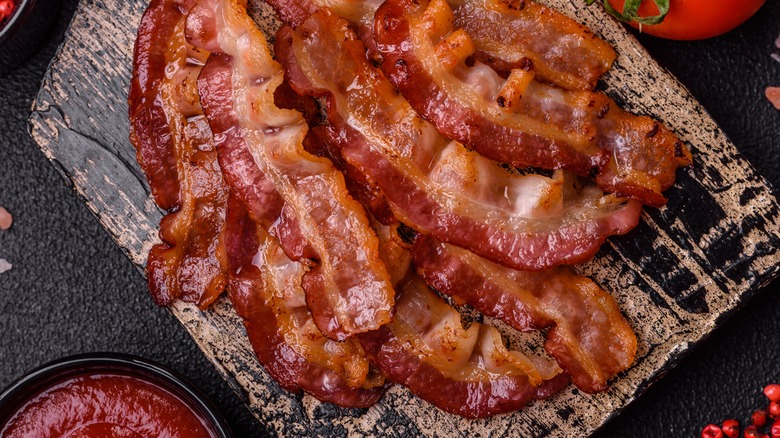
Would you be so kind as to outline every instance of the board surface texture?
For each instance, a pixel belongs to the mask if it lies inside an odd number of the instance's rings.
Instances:
[[[645,209],[640,225],[626,236],[611,238],[593,261],[577,268],[611,292],[639,337],[639,349],[635,364],[615,379],[607,392],[587,396],[571,386],[549,400],[535,402],[521,411],[474,422],[441,412],[398,385],[391,388],[378,404],[368,409],[344,409],[285,391],[275,384],[259,365],[246,338],[242,322],[224,297],[206,311],[179,302],[171,309],[214,365],[248,404],[254,415],[279,435],[294,435],[485,436],[579,436],[591,433],[667,371],[691,345],[706,337],[722,319],[778,274],[780,229],[778,205],[766,181],[746,162],[705,111],[671,75],[652,61],[639,43],[599,7],[586,7],[584,1],[546,0],[549,4],[590,27],[617,48],[618,60],[603,81],[604,90],[628,110],[664,121],[693,150],[694,166],[678,172],[678,183],[667,192],[669,204],[663,209]],[[129,140],[126,96],[131,73],[132,51],[136,29],[147,3],[142,0],[82,0],[63,44],[50,67],[33,108],[29,126],[34,139],[131,260],[142,269],[149,249],[158,241],[156,228],[163,213],[155,206]],[[518,334],[496,320],[484,318],[499,327],[515,347],[539,350],[540,335]],[[261,28],[268,34],[278,26],[268,5],[257,3],[253,11]]]

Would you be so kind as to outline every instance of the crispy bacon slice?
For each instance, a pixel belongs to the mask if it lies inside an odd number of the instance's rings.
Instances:
[[[396,313],[392,322],[375,331],[359,335],[359,339],[370,359],[389,380],[404,385],[417,395],[448,412],[471,418],[480,418],[520,409],[533,399],[547,397],[557,392],[567,384],[567,379],[554,364],[537,357],[529,357],[506,348],[496,328],[475,322],[467,329],[462,328],[460,314],[429,289],[420,278],[412,273],[399,284]]]
[[[167,211],[176,208],[179,202],[179,181],[177,171],[176,144],[179,140],[177,133],[181,132],[185,119],[178,111],[178,105],[172,92],[175,86],[164,73],[167,65],[173,63],[174,68],[180,69],[182,53],[185,49],[179,36],[184,16],[173,0],[153,0],[145,12],[140,23],[134,49],[133,76],[131,81],[128,100],[131,126],[131,142],[136,148],[137,160],[147,177],[155,201],[159,207]]]
[[[131,139],[136,147],[138,160],[147,176],[155,199],[161,208],[177,210],[164,218],[160,226],[160,236],[163,242],[153,247],[149,253],[147,271],[149,290],[158,305],[168,305],[176,299],[194,302],[204,309],[224,290],[226,280],[220,243],[220,235],[224,224],[227,196],[208,124],[203,116],[197,93],[196,80],[207,54],[186,43],[184,36],[185,15],[173,1],[154,0],[143,16],[135,49],[134,69],[129,98],[132,132]]]
[[[397,217],[417,230],[469,249],[498,262],[520,269],[540,269],[564,263],[576,263],[589,259],[609,235],[625,233],[638,223],[641,205],[606,196],[596,187],[579,187],[577,179],[561,175],[551,178],[538,175],[515,175],[455,142],[449,142],[438,134],[433,126],[419,117],[402,97],[396,94],[390,82],[366,60],[364,48],[344,22],[325,10],[314,14],[295,31],[288,27],[281,28],[277,36],[275,51],[286,68],[291,86],[299,93],[327,97],[328,125],[322,132],[328,143],[338,148],[349,165],[363,173],[381,189]]]
[[[310,154],[303,149],[302,143],[308,128],[300,113],[278,108],[274,102],[274,92],[283,79],[283,69],[271,56],[265,39],[241,5],[231,0],[202,0],[194,8],[188,20],[188,36],[195,45],[212,53],[209,62],[222,67],[204,83],[202,101],[217,143],[226,141],[241,143],[238,148],[248,148],[255,164],[271,182],[294,218],[301,234],[314,252],[314,266],[304,277],[307,303],[320,330],[329,338],[342,340],[353,334],[375,329],[392,318],[394,295],[387,272],[378,255],[377,240],[360,205],[348,194],[342,174],[327,160]]]
[[[616,56],[609,44],[594,35],[589,29],[555,10],[529,0],[447,0],[452,7],[455,27],[465,29],[473,41],[477,59],[492,67],[505,76],[512,70],[532,65],[539,79],[567,89],[593,89],[601,75],[609,69]],[[384,0],[357,1],[353,0],[267,0],[277,11],[284,22],[294,27],[301,25],[306,18],[320,8],[327,8],[353,25],[364,43],[371,48],[374,14]]]
[[[518,166],[534,166],[549,169],[567,169],[581,175],[595,174],[601,186],[619,195],[632,197],[652,206],[661,206],[666,202],[661,192],[672,185],[677,167],[691,163],[690,151],[664,126],[649,118],[634,116],[620,109],[605,94],[586,91],[567,91],[535,81],[533,69],[513,69],[506,80],[482,62],[473,62],[474,43],[463,29],[453,29],[452,11],[444,0],[419,1],[389,0],[376,12],[374,34],[377,47],[382,54],[382,69],[416,109],[445,135],[467,144],[488,158]]]
[[[323,401],[349,407],[368,407],[377,401],[383,393],[383,378],[370,370],[368,361],[360,343],[353,339],[338,342],[325,338],[317,328],[307,307],[301,283],[305,272],[305,266],[289,259],[281,249],[277,241],[251,219],[241,201],[231,196],[225,238],[229,267],[228,294],[238,313],[244,320],[248,335],[258,359],[269,373],[284,389],[294,392],[302,390]]]
[[[537,78],[564,88],[574,90],[592,90],[600,77],[610,68],[616,57],[614,50],[603,40],[594,35],[589,29],[555,10],[531,0],[447,0],[452,8],[455,28],[463,28],[473,40],[476,58],[507,76],[512,70],[532,65]]]
[[[413,256],[417,271],[428,284],[458,301],[468,304],[483,313],[503,320],[518,330],[527,331],[548,328],[545,348],[571,377],[576,386],[589,393],[605,390],[607,381],[632,364],[637,348],[636,336],[618,308],[613,298],[593,281],[577,274],[571,268],[563,267],[537,272],[528,272],[513,270],[481,258],[465,250],[436,240],[428,236],[419,236],[414,245]]]

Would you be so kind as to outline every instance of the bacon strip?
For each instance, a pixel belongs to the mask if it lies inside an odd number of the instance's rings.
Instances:
[[[474,322],[467,330],[462,327],[459,313],[426,287],[419,277],[411,273],[397,288],[396,314],[392,322],[375,331],[358,335],[361,343],[373,364],[377,366],[387,379],[404,385],[417,395],[448,412],[471,418],[480,418],[520,409],[535,398],[545,398],[557,392],[567,384],[567,378],[558,368],[538,357],[530,358],[516,351],[507,350],[496,328]]]
[[[677,167],[690,164],[690,152],[676,137],[660,124],[646,117],[638,117],[621,110],[605,94],[586,91],[566,91],[536,81],[534,70],[514,69],[506,80],[485,64],[473,61],[474,43],[462,29],[454,30],[452,11],[444,0],[421,1],[403,0],[387,0],[377,12],[374,31],[377,47],[383,57],[382,68],[387,76],[417,110],[445,135],[469,145],[486,157],[517,166],[534,166],[549,169],[567,169],[584,176],[594,174],[602,187],[619,195],[632,197],[652,206],[664,205],[665,199],[661,193],[673,183]]]
[[[492,67],[504,75],[508,75],[513,69],[524,68],[530,63],[539,79],[570,90],[592,90],[600,77],[610,68],[616,57],[614,50],[603,40],[595,36],[589,29],[555,10],[530,0],[447,0],[452,7],[455,28],[463,28],[474,42],[477,59]]]
[[[286,68],[291,86],[299,93],[327,97],[328,125],[323,131],[326,141],[339,150],[349,165],[363,173],[381,189],[397,217],[417,230],[469,249],[493,260],[520,269],[541,269],[563,263],[576,263],[589,259],[609,235],[625,233],[638,223],[640,208],[638,203],[625,203],[611,196],[603,197],[601,190],[594,187],[576,187],[576,178],[514,175],[456,142],[449,142],[439,135],[433,126],[420,118],[403,98],[397,95],[389,81],[366,60],[364,47],[349,30],[346,23],[325,10],[314,14],[295,31],[288,27],[281,28],[277,36],[275,51]]]
[[[502,319],[518,330],[527,331],[549,328],[545,348],[571,377],[575,385],[585,391],[591,393],[605,390],[607,381],[632,364],[637,348],[636,336],[618,308],[613,298],[593,281],[577,274],[570,268],[559,268],[536,272],[516,271],[485,260],[469,252],[426,236],[419,236],[414,245],[413,256],[417,271],[429,285],[485,314]]]
[[[147,177],[155,202],[164,210],[172,210],[179,204],[179,182],[177,173],[176,144],[179,140],[176,134],[182,131],[182,125],[185,121],[183,116],[178,113],[178,106],[171,89],[175,87],[164,74],[166,66],[170,63],[174,63],[174,68],[180,69],[181,50],[185,50],[178,35],[184,16],[172,0],[153,0],[144,14],[140,23],[134,49],[133,75],[130,86],[128,102],[129,106],[131,130],[130,139],[136,150],[137,160]]]
[[[356,340],[350,339],[344,342],[335,342],[324,337],[317,328],[306,306],[304,293],[301,284],[305,269],[303,265],[288,258],[273,237],[253,221],[240,201],[233,196],[229,204],[225,241],[229,264],[228,294],[237,312],[244,320],[248,335],[257,357],[273,379],[285,389],[294,392],[302,390],[321,400],[347,407],[369,407],[383,395],[383,378],[371,372],[363,349]]]
[[[474,42],[476,58],[492,67],[505,76],[513,69],[522,68],[531,64],[540,79],[564,88],[576,90],[593,89],[601,75],[609,69],[616,56],[609,44],[594,35],[589,29],[555,10],[529,0],[447,0],[452,7],[455,27],[465,29]],[[357,1],[349,0],[267,0],[278,12],[284,22],[294,27],[300,26],[307,17],[321,8],[327,8],[356,27],[363,42],[371,48],[374,14],[384,0]]]
[[[207,55],[186,43],[184,36],[184,14],[172,1],[154,0],[143,16],[135,49],[135,60],[129,100],[132,131],[131,139],[136,147],[138,160],[146,174],[156,201],[161,208],[177,210],[162,219],[159,235],[164,242],[151,248],[147,264],[147,275],[150,292],[158,305],[168,305],[177,299],[196,303],[204,309],[224,290],[226,281],[220,239],[224,223],[227,198],[209,127],[202,113],[197,94],[196,79]]]
[[[213,53],[209,61],[221,67],[203,83],[203,104],[217,143],[226,142],[237,143],[230,149],[248,148],[256,165],[279,193],[304,238],[314,253],[314,266],[304,277],[307,303],[321,332],[332,339],[342,340],[353,334],[375,329],[391,319],[394,295],[387,272],[379,257],[376,237],[370,228],[364,210],[347,192],[343,176],[328,160],[311,155],[303,149],[302,143],[308,128],[300,113],[278,108],[274,102],[274,91],[283,80],[283,69],[271,57],[266,41],[242,6],[231,0],[202,0],[193,10],[188,21],[188,36],[195,45]]]

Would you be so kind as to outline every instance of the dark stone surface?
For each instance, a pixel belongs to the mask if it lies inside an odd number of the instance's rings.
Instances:
[[[63,356],[82,352],[113,351],[140,355],[161,362],[190,378],[217,402],[239,436],[259,436],[261,429],[172,316],[152,304],[142,278],[46,160],[27,133],[26,121],[42,75],[62,36],[76,1],[65,0],[57,25],[42,49],[18,70],[0,78],[0,204],[13,213],[15,222],[10,231],[0,232],[0,256],[15,265],[12,270],[0,275],[0,386],[5,386],[28,369]],[[744,421],[764,400],[760,392],[765,384],[780,381],[780,297],[778,280],[753,299],[680,362],[678,366],[596,435],[606,437],[698,436],[703,425],[732,417]],[[771,58],[780,29],[780,2],[771,0],[756,16],[732,34],[701,42],[673,42],[642,36],[641,40],[653,55],[692,91],[743,153],[778,188],[780,183],[780,113],[765,100],[762,92],[767,85],[780,85],[780,64]]]

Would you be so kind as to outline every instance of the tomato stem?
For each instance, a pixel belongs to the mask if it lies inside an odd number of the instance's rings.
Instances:
[[[640,24],[653,25],[661,23],[669,11],[669,0],[653,0],[659,12],[658,15],[647,17],[640,17],[638,10],[642,0],[624,0],[622,13],[618,11],[611,6],[608,0],[602,1],[604,7],[607,12],[618,20],[624,22],[630,22],[634,21]],[[597,0],[586,0],[587,6],[592,4]]]

